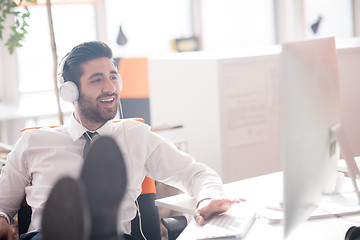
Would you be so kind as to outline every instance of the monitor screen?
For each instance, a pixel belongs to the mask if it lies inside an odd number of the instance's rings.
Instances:
[[[313,210],[317,207],[324,193],[329,193],[336,184],[337,163],[339,152],[335,138],[330,130],[331,127],[340,122],[340,107],[337,56],[334,38],[323,38],[299,42],[284,44],[282,54],[282,127],[282,152],[284,176],[284,233],[286,238],[299,224],[308,219]]]

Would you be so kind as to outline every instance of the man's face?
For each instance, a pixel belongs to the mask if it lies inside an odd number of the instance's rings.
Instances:
[[[90,124],[101,125],[107,121],[114,118],[117,113],[119,102],[119,97],[120,93],[119,84],[117,77],[117,71],[112,60],[106,57],[91,60],[82,64],[83,74],[80,78],[80,96],[78,102],[78,111],[77,113],[80,117],[82,122]]]

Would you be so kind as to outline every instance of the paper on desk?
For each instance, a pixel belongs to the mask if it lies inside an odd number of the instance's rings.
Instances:
[[[261,142],[269,138],[269,118],[268,114],[269,110],[269,100],[268,98],[270,89],[268,87],[266,79],[271,72],[272,67],[266,67],[264,71],[259,71],[258,67],[251,63],[248,64],[226,63],[220,66],[221,70],[218,71],[224,75],[219,78],[225,80],[222,82],[224,91],[223,102],[225,118],[228,122],[226,132],[228,147],[234,147],[254,143]],[[252,72],[252,75],[247,78],[238,78],[239,74],[243,72]]]

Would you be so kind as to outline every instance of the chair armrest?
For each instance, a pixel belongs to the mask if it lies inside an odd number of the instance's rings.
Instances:
[[[176,216],[172,217],[161,218],[162,223],[168,231],[168,239],[171,240],[175,240],[185,228],[187,225],[187,220],[185,216]]]

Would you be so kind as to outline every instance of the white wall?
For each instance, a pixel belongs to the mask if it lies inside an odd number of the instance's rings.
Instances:
[[[346,47],[342,47],[338,49],[338,57],[340,85],[341,115],[341,120],[346,134],[350,143],[352,149],[355,156],[360,156],[360,42],[354,46]]]
[[[188,150],[192,155],[206,163],[211,167],[220,171],[220,145],[219,112],[218,89],[216,60],[210,59],[203,59],[199,61],[189,56],[193,54],[178,54],[174,59],[164,58],[154,59],[149,59],[150,92],[150,105],[152,126],[155,127],[163,125],[183,125],[183,133],[188,143]],[[186,58],[181,59],[182,55]],[[176,57],[180,55],[180,59]]]

